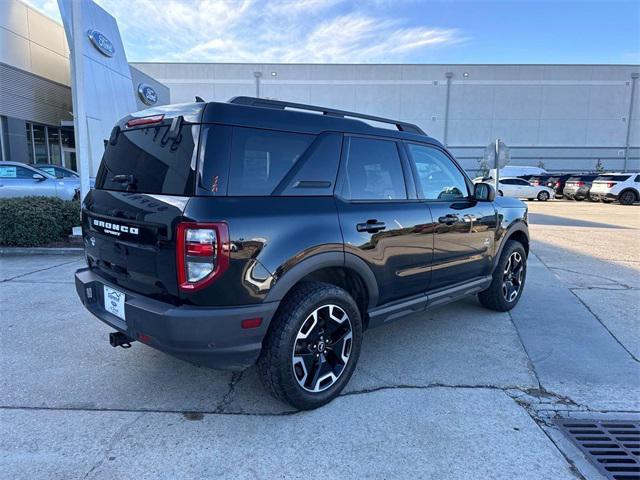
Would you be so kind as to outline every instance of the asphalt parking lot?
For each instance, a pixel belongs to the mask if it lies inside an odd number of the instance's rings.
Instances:
[[[618,420],[640,419],[640,241],[640,207],[554,201],[529,202],[532,242],[527,283],[521,302],[512,312],[503,314],[482,309],[473,298],[366,333],[358,368],[345,393],[331,404],[312,412],[294,412],[265,394],[252,368],[242,373],[219,372],[193,366],[137,343],[129,350],[111,348],[106,337],[110,329],[86,313],[76,297],[72,272],[84,264],[80,256],[0,256],[0,375],[0,468],[3,478],[31,479],[194,478],[472,478],[565,479],[602,478],[553,424],[554,417]]]

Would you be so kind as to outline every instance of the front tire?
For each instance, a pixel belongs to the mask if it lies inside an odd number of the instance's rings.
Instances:
[[[526,262],[527,258],[525,250],[523,246],[520,242],[513,240],[508,240],[503,250],[497,266],[494,271],[492,282],[488,288],[478,294],[478,299],[483,306],[489,309],[501,312],[509,311],[517,304],[522,294],[525,285],[527,266]]]
[[[274,397],[298,409],[305,410],[317,408],[329,402],[339,395],[348,382],[355,368],[360,352],[362,337],[362,323],[359,310],[354,300],[345,290],[330,284],[318,282],[307,282],[295,287],[282,302],[266,336],[257,366],[263,385]]]
[[[540,201],[545,201],[549,200],[550,196],[548,192],[546,191],[542,191],[538,193],[537,198]]]

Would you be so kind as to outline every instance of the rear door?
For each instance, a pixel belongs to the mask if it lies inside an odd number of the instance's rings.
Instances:
[[[441,288],[489,274],[491,270],[497,222],[496,211],[492,202],[477,202],[472,196],[471,184],[454,161],[444,150],[432,145],[407,143],[407,149],[417,180],[418,195],[430,209],[433,223],[425,229],[434,232],[434,252],[430,285],[430,290]]]
[[[182,218],[185,207],[194,191],[197,166],[195,153],[196,149],[198,126],[182,122],[175,138],[169,138],[170,118],[160,123],[124,129],[108,142],[96,180],[96,188],[91,190],[83,203],[83,227],[86,250],[91,266],[101,271],[111,282],[147,295],[178,296],[174,237],[177,224]]]
[[[416,198],[415,186],[401,145],[396,141],[371,137],[345,136],[343,146],[339,180],[336,190],[336,199],[346,252],[358,256],[367,263],[375,275],[379,288],[379,303],[384,303],[424,292],[428,288],[433,250],[433,224],[429,209]]]

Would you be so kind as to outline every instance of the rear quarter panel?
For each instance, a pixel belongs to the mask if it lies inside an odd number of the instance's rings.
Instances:
[[[275,283],[293,267],[306,259],[323,252],[343,252],[342,238],[334,198],[328,196],[308,197],[195,197],[188,204],[184,214],[186,220],[205,222],[227,222],[231,246],[229,269],[209,287],[190,295],[188,300],[197,305],[231,306],[258,303],[262,301]]]

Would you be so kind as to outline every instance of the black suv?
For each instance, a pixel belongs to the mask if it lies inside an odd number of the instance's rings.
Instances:
[[[264,385],[278,398],[302,410],[320,406],[339,394],[356,368],[364,330],[476,293],[484,306],[501,312],[514,308],[523,291],[529,246],[526,205],[513,198],[497,198],[490,184],[473,184],[444,147],[413,124],[326,108],[239,96],[227,103],[198,103],[154,108],[123,118],[110,135],[94,188],[82,203],[82,222],[87,265],[75,274],[77,293],[88,310],[117,331],[110,335],[112,346],[129,346],[135,340],[194,363],[223,369],[241,369],[256,363]]]

